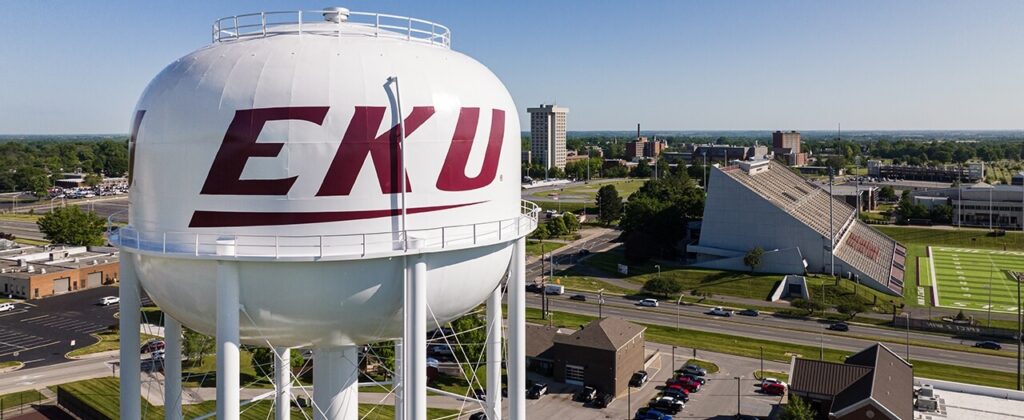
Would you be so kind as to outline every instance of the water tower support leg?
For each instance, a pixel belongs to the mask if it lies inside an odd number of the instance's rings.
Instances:
[[[239,271],[237,262],[227,261],[219,261],[216,289],[217,301],[216,328],[216,355],[217,381],[216,396],[217,420],[239,420],[240,414],[240,371],[239,348],[240,344],[239,329]]]
[[[501,373],[502,361],[501,350],[502,328],[502,288],[500,284],[491,294],[487,302],[486,311],[488,337],[487,342],[487,356],[486,375],[487,379],[486,398],[486,419],[501,420]]]
[[[346,346],[337,348],[314,349],[313,378],[314,382],[313,391],[313,397],[315,405],[313,419],[318,420],[358,420],[358,377],[359,369],[358,346]]]
[[[407,379],[404,384],[404,398],[408,406],[407,415],[407,420],[426,420],[427,401],[426,394],[427,373],[426,356],[427,337],[426,324],[428,315],[426,311],[427,272],[425,260],[421,254],[411,258],[414,264],[410,285],[407,290],[409,294],[407,315],[409,319],[408,330],[408,338],[402,345],[408,345],[406,351],[407,357],[404,373]]]
[[[275,420],[290,420],[291,385],[291,372],[290,349],[286,347],[277,347],[273,349],[275,354],[274,361],[275,404]]]
[[[508,380],[509,420],[525,420],[525,392],[526,382],[525,363],[526,359],[525,342],[525,314],[526,310],[525,293],[525,238],[519,238],[515,243],[508,288],[508,315],[509,337],[507,370]]]
[[[127,252],[122,252],[119,264],[119,275],[120,279],[119,292],[119,312],[120,348],[119,354],[120,366],[120,419],[136,419],[141,418],[141,364],[139,352],[140,330],[140,288],[132,255]]]
[[[165,420],[182,420],[182,416],[181,403],[182,405],[181,393],[182,385],[181,381],[182,327],[178,321],[165,314],[164,320],[165,353],[164,364],[164,380]]]

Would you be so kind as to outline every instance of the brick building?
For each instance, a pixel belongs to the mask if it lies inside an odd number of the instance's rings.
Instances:
[[[109,249],[90,249],[85,247],[63,246],[25,247],[0,251],[0,291],[5,296],[29,299],[42,298],[117,282],[119,270],[117,250]]]
[[[536,325],[527,325],[527,365],[530,370],[552,378],[556,381],[579,386],[591,386],[602,392],[608,392],[618,396],[627,392],[628,382],[633,373],[643,369],[645,356],[644,327],[616,318],[605,318],[588,323],[575,331]]]

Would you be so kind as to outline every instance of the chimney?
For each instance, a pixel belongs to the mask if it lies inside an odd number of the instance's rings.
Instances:
[[[640,123],[638,123],[637,126],[637,138],[636,136],[637,141],[640,141],[641,137],[641,132]]]

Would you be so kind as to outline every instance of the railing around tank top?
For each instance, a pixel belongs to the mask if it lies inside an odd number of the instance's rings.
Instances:
[[[130,226],[122,227],[109,234],[110,242],[119,247],[173,256],[263,258],[349,258],[385,254],[400,254],[407,251],[430,251],[476,247],[504,242],[526,235],[537,227],[540,209],[535,203],[522,200],[519,216],[497,221],[402,231],[333,235],[246,235],[188,232],[167,232],[141,231]]]
[[[450,29],[443,25],[425,20],[396,15],[360,12],[340,12],[336,10],[321,10],[303,11],[280,11],[252,13],[226,17],[216,20],[212,26],[212,41],[219,42],[281,34],[297,34],[344,35],[346,26],[355,26],[373,29],[372,35],[378,37],[387,37],[427,43],[450,48],[452,35]],[[341,22],[326,21],[324,16],[341,13],[344,17]]]

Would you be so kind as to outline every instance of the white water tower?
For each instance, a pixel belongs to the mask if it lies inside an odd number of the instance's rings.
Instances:
[[[213,24],[212,43],[175,61],[153,79],[138,102],[132,125],[129,224],[111,238],[121,248],[122,418],[138,418],[138,307],[140,286],[167,315],[168,379],[181,372],[177,335],[181,324],[217,338],[217,418],[236,419],[239,411],[238,346],[244,344],[274,347],[280,359],[293,347],[314,348],[314,412],[317,418],[355,419],[357,414],[358,345],[402,338],[402,367],[406,418],[423,418],[426,406],[426,331],[488,302],[488,327],[497,332],[488,352],[495,381],[500,381],[501,280],[510,268],[509,383],[512,416],[521,419],[523,390],[524,236],[536,227],[537,208],[520,200],[520,129],[516,107],[502,83],[484,65],[451,49],[451,32],[443,25],[416,19],[333,8],[321,11],[256,13],[219,19]],[[278,418],[287,417],[288,377],[278,377]],[[167,380],[167,401],[180,401],[180,382]],[[491,382],[487,395],[500,397],[500,382]],[[488,400],[489,416],[500,414],[500,403]]]

